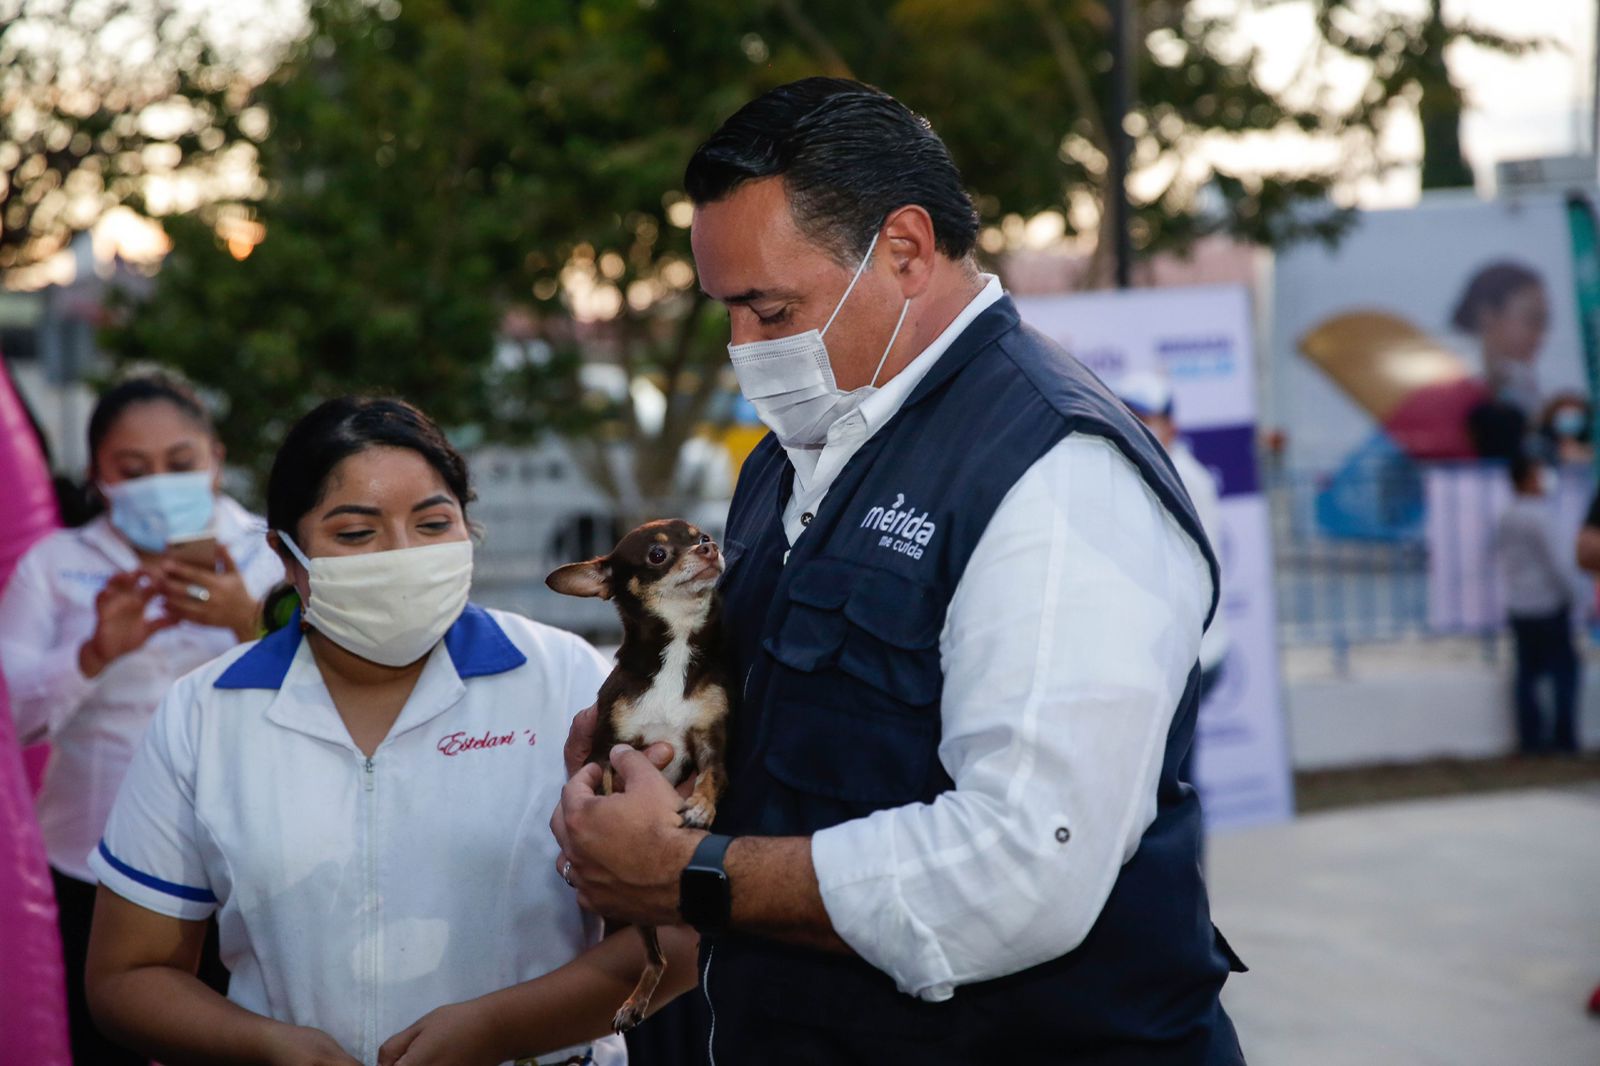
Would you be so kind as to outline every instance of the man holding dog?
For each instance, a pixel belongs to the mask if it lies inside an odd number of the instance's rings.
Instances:
[[[733,370],[771,433],[744,465],[728,522],[723,597],[736,699],[728,762],[730,785],[710,834],[680,827],[677,795],[642,753],[614,753],[622,792],[598,797],[598,766],[576,773],[552,822],[581,903],[616,920],[700,928],[702,988],[710,1007],[709,1061],[729,1063],[1242,1063],[1242,1051],[1217,995],[1238,960],[1212,925],[1201,873],[1199,799],[1176,772],[1194,737],[1201,636],[1216,605],[1217,566],[1187,496],[1159,445],[1095,378],[1051,342],[1021,325],[1010,299],[972,261],[978,221],[945,147],[926,122],[889,96],[853,81],[815,78],[777,88],[743,107],[694,154],[684,184],[697,209],[691,235],[701,287],[730,310]],[[569,746],[586,755],[581,725]]]

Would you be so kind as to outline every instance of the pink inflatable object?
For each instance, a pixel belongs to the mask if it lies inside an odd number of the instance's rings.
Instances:
[[[42,841],[34,815],[32,793],[18,749],[12,718],[0,677],[0,945],[0,1062],[48,1066],[70,1066],[62,954],[56,921],[56,907]],[[0,520],[0,584],[5,580],[28,547],[58,525],[58,512],[52,486],[39,445],[4,365],[0,361],[0,485],[6,486],[7,498]]]

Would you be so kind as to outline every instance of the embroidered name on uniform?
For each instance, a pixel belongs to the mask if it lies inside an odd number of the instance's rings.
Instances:
[[[463,731],[441,737],[436,747],[441,754],[452,757],[461,753],[511,745],[517,742],[517,733],[494,734],[487,732],[480,736],[472,736]],[[536,732],[529,730],[522,730],[526,745],[533,746],[536,742]]]
[[[880,533],[877,546],[917,559],[922,557],[924,548],[929,544],[936,531],[936,523],[929,520],[929,512],[924,511],[918,514],[914,506],[907,507],[904,494],[898,494],[890,507],[876,506],[870,509],[859,527]]]

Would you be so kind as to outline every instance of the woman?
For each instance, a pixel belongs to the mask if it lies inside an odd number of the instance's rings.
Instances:
[[[1518,410],[1530,424],[1538,413],[1541,397],[1535,364],[1549,326],[1549,305],[1543,279],[1532,269],[1511,260],[1493,262],[1478,270],[1469,281],[1450,319],[1457,329],[1477,336],[1482,346],[1484,380],[1496,400]]]
[[[257,599],[282,575],[281,565],[264,543],[262,522],[219,491],[224,452],[205,408],[185,381],[149,371],[126,379],[100,397],[89,424],[90,477],[110,511],[80,528],[52,533],[23,554],[0,599],[0,661],[20,744],[50,742],[52,753],[36,808],[53,874],[65,957],[73,1054],[79,1063],[143,1063],[94,1031],[83,997],[83,968],[95,891],[87,854],[95,847],[133,752],[161,698],[175,679],[256,634]],[[194,566],[168,555],[169,538],[208,533],[215,540],[215,567]]]
[[[322,404],[291,431],[273,465],[268,488],[268,524],[306,611],[294,623],[178,682],[158,713],[120,796],[93,865],[102,882],[89,968],[89,997],[102,1024],[152,1055],[188,1062],[491,1064],[562,1049],[542,1062],[623,1062],[622,1040],[604,1034],[643,965],[643,945],[631,929],[592,947],[600,931],[557,874],[548,820],[565,780],[561,748],[573,713],[592,703],[609,665],[577,636],[467,603],[473,560],[466,509],[471,496],[465,463],[426,417],[400,400],[346,398]],[[191,976],[205,917],[218,915],[223,959],[232,973],[227,1001]],[[694,981],[693,938],[680,933],[662,941],[674,958],[662,1002]]]

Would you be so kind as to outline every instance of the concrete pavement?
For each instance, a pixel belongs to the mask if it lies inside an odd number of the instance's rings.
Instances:
[[[1248,1060],[1260,1066],[1600,1066],[1600,1020],[1584,1013],[1584,1001],[1600,978],[1600,790],[1593,787],[1490,795],[1354,808],[1307,816],[1290,824],[1218,836],[1211,842],[1208,872],[1215,919],[1253,971],[1230,980],[1224,999],[1239,1029]]]

